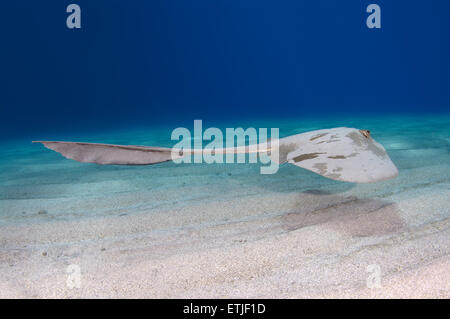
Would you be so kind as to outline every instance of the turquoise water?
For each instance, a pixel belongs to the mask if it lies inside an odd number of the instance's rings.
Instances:
[[[126,214],[152,213],[162,209],[169,209],[213,201],[224,203],[231,199],[308,191],[334,193],[349,191],[356,187],[368,197],[385,197],[406,189],[425,187],[429,185],[448,185],[450,178],[450,115],[434,116],[401,116],[362,118],[341,118],[317,119],[222,123],[219,127],[235,126],[279,127],[281,137],[312,130],[342,126],[369,129],[375,139],[385,147],[400,172],[398,179],[370,185],[359,185],[333,181],[289,164],[282,165],[276,175],[259,175],[260,164],[176,164],[168,162],[150,166],[131,167],[121,166],[101,166],[93,164],[84,164],[65,159],[58,154],[28,140],[2,141],[0,157],[0,224],[46,222],[103,216],[118,216]],[[37,136],[37,139],[62,140],[157,146],[171,146],[170,133],[176,127],[160,127],[156,128],[137,128],[119,131],[85,132],[68,136]],[[204,129],[212,125],[204,121]]]

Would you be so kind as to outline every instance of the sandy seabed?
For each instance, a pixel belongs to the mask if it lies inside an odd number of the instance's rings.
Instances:
[[[0,160],[0,298],[286,298],[450,298],[450,220],[449,133],[433,137],[436,143],[408,144],[406,136],[392,133],[379,137],[400,170],[399,178],[375,184],[359,185],[331,181],[293,166],[284,165],[276,175],[260,175],[258,165],[176,165],[168,162],[157,166],[129,168],[85,165],[66,160],[35,145],[26,149],[10,147]],[[74,281],[74,269],[80,270],[80,276]]]

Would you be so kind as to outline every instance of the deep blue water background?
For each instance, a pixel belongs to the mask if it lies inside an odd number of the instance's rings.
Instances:
[[[130,128],[192,125],[193,119],[202,119],[211,125],[225,121],[234,123],[264,120],[318,118],[325,116],[349,117],[396,114],[450,113],[450,0],[419,1],[393,0],[298,1],[234,0],[141,0],[125,1],[103,0],[1,1],[0,6],[0,139],[56,139],[62,136],[69,138],[96,131],[126,130]],[[366,27],[366,6],[372,2],[379,3],[382,11],[382,30],[371,30]],[[66,29],[66,6],[70,3],[80,4],[82,11],[82,30]]]

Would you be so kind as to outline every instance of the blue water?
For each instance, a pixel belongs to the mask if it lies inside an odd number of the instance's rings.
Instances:
[[[320,118],[324,116],[366,117],[375,115],[400,114],[448,113],[450,109],[450,23],[450,2],[446,0],[423,1],[415,0],[377,0],[382,10],[382,28],[375,30],[366,28],[366,2],[358,0],[338,1],[295,1],[249,0],[245,1],[211,0],[186,1],[182,0],[131,1],[78,1],[82,11],[82,28],[70,31],[65,24],[67,4],[57,1],[27,1],[3,1],[1,6],[0,33],[2,44],[0,52],[0,139],[53,137],[60,135],[75,136],[95,130],[128,130],[132,127],[185,126],[197,118],[212,122],[254,120]]]

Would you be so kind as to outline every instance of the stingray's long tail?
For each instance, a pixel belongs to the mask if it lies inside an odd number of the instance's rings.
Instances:
[[[172,149],[168,148],[136,146],[130,146],[107,144],[72,142],[44,141],[35,141],[32,143],[41,143],[46,147],[59,153],[65,157],[79,162],[88,163],[119,165],[148,165],[172,160]]]
[[[92,163],[106,165],[149,165],[181,158],[194,154],[203,152],[203,150],[197,150],[193,149],[189,150],[178,150],[171,148],[140,146],[105,144],[77,142],[49,141],[33,141],[33,143],[42,143],[45,147],[61,154],[66,158],[85,163]],[[229,148],[225,148],[214,150],[214,153],[221,154],[225,154],[252,153],[256,152],[260,153],[269,151],[266,145],[260,144],[261,145],[244,146]]]

